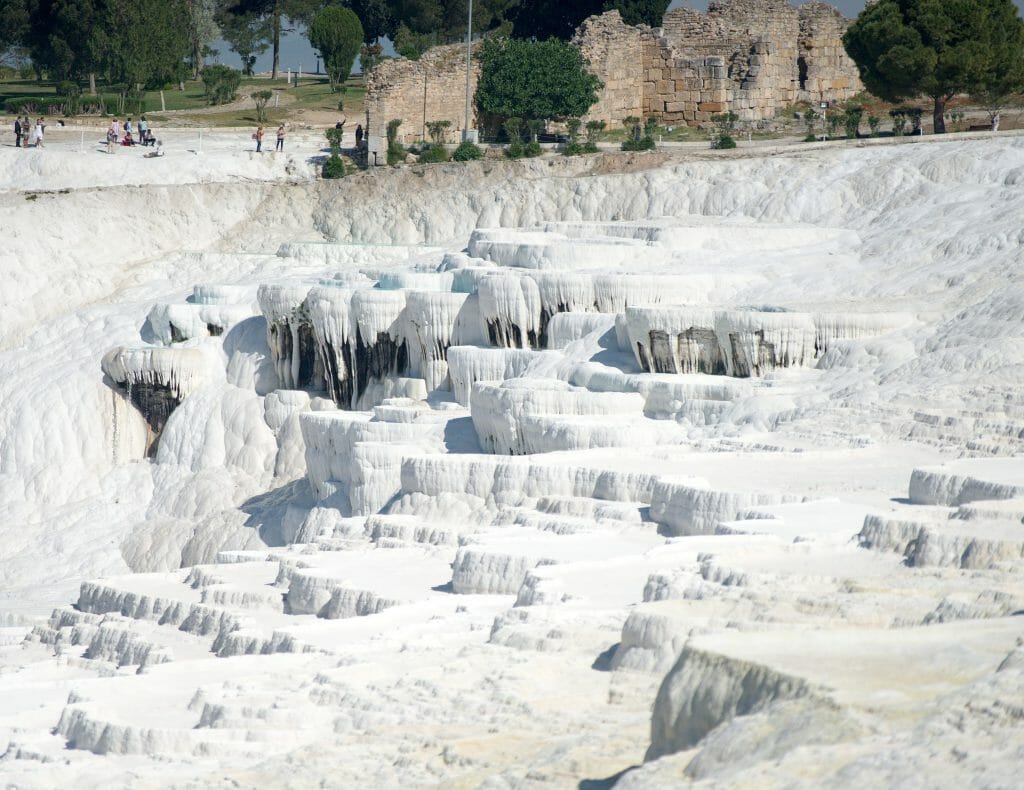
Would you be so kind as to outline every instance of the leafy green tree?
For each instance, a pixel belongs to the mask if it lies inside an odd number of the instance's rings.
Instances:
[[[626,23],[631,25],[644,24],[653,27],[659,27],[670,0],[524,0],[510,9],[508,14],[513,24],[513,33],[516,37],[545,39],[553,36],[565,40],[570,39],[579,25],[588,17],[617,9]]]
[[[633,25],[639,25],[643,24],[653,28],[661,26],[663,17],[669,5],[669,0],[605,0],[602,11],[618,10],[626,24]]]
[[[212,65],[206,67],[202,74],[202,78],[208,102],[212,105],[224,104],[234,99],[241,82],[241,73],[235,69],[222,65]]]
[[[129,91],[139,89],[146,85],[158,85],[177,80],[181,77],[184,60],[189,51],[188,28],[188,11],[184,0],[134,0],[129,3],[112,3],[106,7],[97,39],[104,70],[112,82],[124,84]]]
[[[320,0],[227,0],[230,4],[225,10],[225,15],[252,15],[267,23],[272,53],[272,79],[276,79],[280,68],[280,48],[281,34],[286,20],[301,27],[306,26],[314,15],[322,6]]]
[[[602,82],[588,71],[580,51],[557,39],[542,42],[517,40],[501,37],[491,37],[484,40],[481,49],[482,66],[476,94],[476,103],[481,112],[505,118],[518,117],[526,119],[558,119],[583,116],[595,102]]]
[[[385,0],[349,0],[345,3],[358,17],[362,25],[364,36],[364,43],[372,44],[386,37],[393,40],[397,32],[397,24],[390,4]]]
[[[254,101],[258,123],[267,123],[267,118],[266,107],[273,94],[271,90],[262,90],[251,93],[250,96]]]
[[[102,64],[105,21],[107,10],[106,0],[27,0],[28,23],[23,32],[23,40],[28,45],[33,63],[37,69],[45,69],[53,79],[77,79],[88,76],[90,83],[90,93],[95,94],[95,76]]]
[[[0,0],[0,55],[8,50],[25,43],[29,30],[29,9],[25,0]]]
[[[204,65],[204,54],[209,44],[221,37],[221,32],[216,22],[215,18],[217,7],[217,0],[185,0],[188,13],[189,60],[191,65],[192,79],[198,79]]]
[[[1011,0],[879,0],[865,8],[843,37],[846,50],[857,65],[862,80],[869,91],[883,99],[894,102],[924,94],[933,100],[933,124],[935,133],[943,133],[945,103],[956,94],[1000,85],[1006,91],[1021,86],[1021,60],[1024,56],[1024,26]]]
[[[334,5],[326,8],[314,17],[309,27],[309,39],[312,46],[320,52],[332,91],[337,91],[348,77],[363,40],[364,32],[359,19],[351,9]]]
[[[272,35],[271,23],[269,19],[263,18],[255,14],[232,14],[224,13],[217,18],[224,39],[232,50],[241,58],[244,73],[248,76],[253,76],[253,68],[257,57],[269,48]]]

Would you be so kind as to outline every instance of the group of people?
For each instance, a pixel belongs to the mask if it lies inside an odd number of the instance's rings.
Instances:
[[[132,117],[128,117],[125,121],[123,127],[118,119],[112,120],[106,134],[107,152],[114,153],[118,144],[129,147],[138,144],[145,146],[152,146],[156,144],[156,140],[144,115],[139,120],[137,129],[138,139],[134,136],[137,130],[133,127]]]
[[[28,115],[23,118],[17,117],[14,122],[15,144],[16,147],[29,148],[31,143],[38,148],[44,147],[44,138],[45,122],[42,117],[38,118],[33,126]]]
[[[276,144],[275,151],[283,151],[286,132],[286,128],[284,122],[277,128],[276,139]],[[262,143],[264,136],[264,126],[258,125],[255,133],[252,135],[252,139],[256,141],[256,152],[262,152]]]

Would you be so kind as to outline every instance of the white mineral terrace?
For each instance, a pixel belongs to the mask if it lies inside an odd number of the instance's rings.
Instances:
[[[788,787],[1019,787],[1024,747],[1024,138],[1012,135],[878,145],[584,157],[389,169],[332,182],[315,181],[316,142],[299,134],[287,155],[254,154],[242,134],[172,135],[160,160],[83,149],[71,130],[57,130],[45,150],[0,149],[0,223],[8,231],[0,271],[0,780],[11,787]],[[135,210],[129,223],[112,223],[108,206],[129,190]]]

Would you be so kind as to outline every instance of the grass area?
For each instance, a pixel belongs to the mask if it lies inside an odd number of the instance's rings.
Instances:
[[[268,109],[268,124],[287,120],[295,120],[307,111],[339,113],[339,101],[344,101],[344,112],[350,118],[354,118],[363,112],[365,105],[365,87],[362,77],[351,78],[346,82],[344,92],[332,92],[327,77],[304,76],[298,87],[287,84],[284,78],[273,80],[257,77],[243,79],[237,93],[237,99],[247,99],[252,92],[272,89],[278,96],[279,107],[274,108],[275,100],[271,99]],[[202,81],[187,81],[183,90],[170,86],[161,91],[146,91],[143,96],[143,112],[152,116],[153,121],[167,123],[189,123],[218,126],[243,126],[257,123],[254,107],[221,110],[208,106]],[[0,107],[7,99],[21,97],[57,97],[56,82],[12,79],[0,82]],[[104,86],[98,85],[99,96],[113,99],[116,95]]]

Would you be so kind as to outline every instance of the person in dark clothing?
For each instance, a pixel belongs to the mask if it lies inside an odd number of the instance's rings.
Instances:
[[[21,140],[22,136],[21,121],[20,117],[16,117],[14,125],[15,141],[17,147],[21,147]]]
[[[357,150],[360,146],[363,138],[363,129],[360,123],[356,128],[355,133],[355,140]]]

